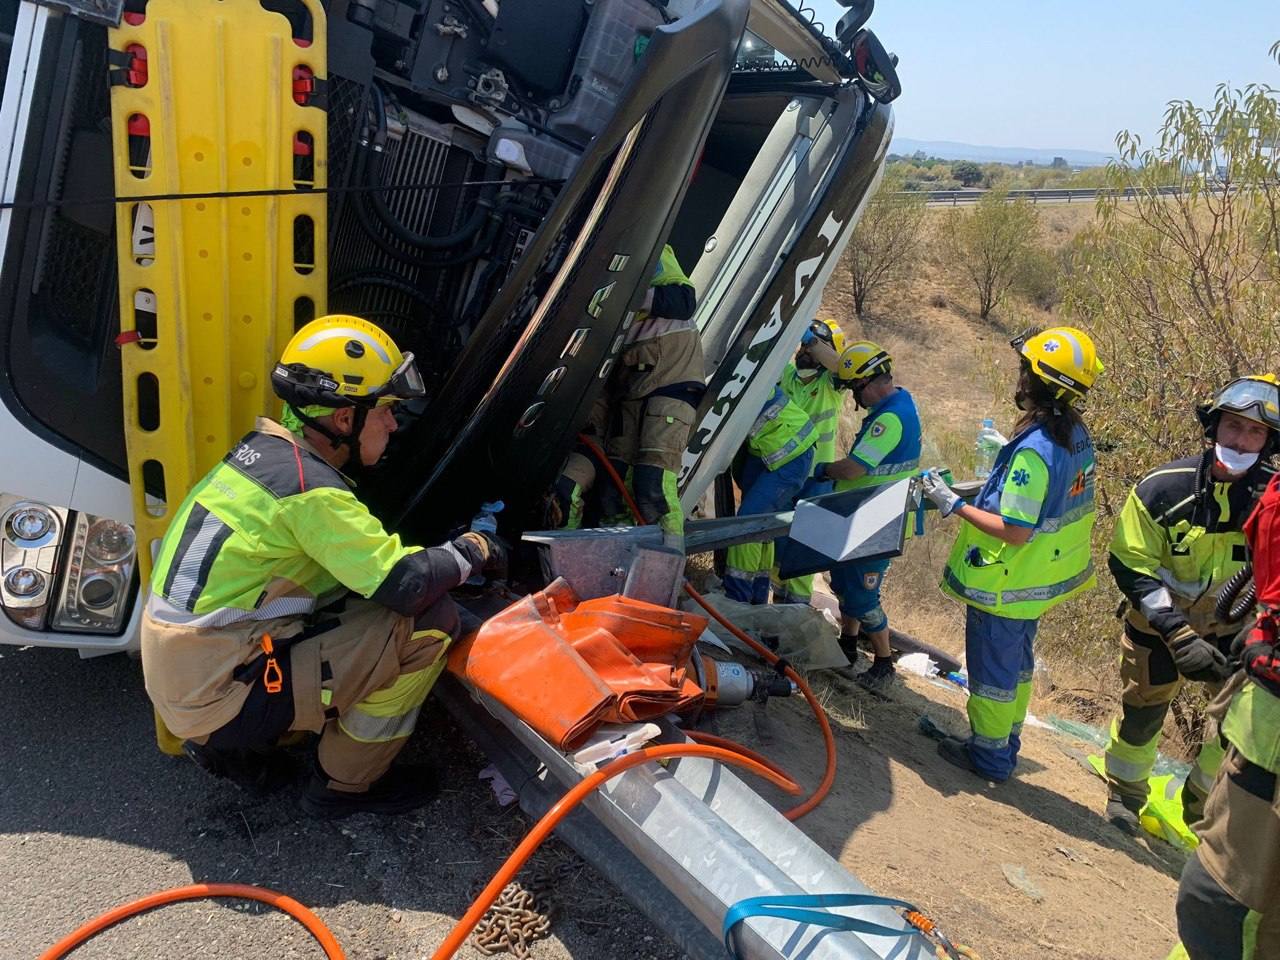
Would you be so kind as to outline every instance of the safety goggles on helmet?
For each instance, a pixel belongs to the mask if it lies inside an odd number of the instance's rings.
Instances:
[[[843,331],[833,319],[814,319],[810,324],[801,339],[801,345],[806,346],[818,340],[830,346],[838,355],[844,352],[845,346],[845,339]]]
[[[402,354],[402,361],[385,384],[371,391],[368,396],[379,406],[398,401],[409,400],[425,396],[426,392],[424,382],[416,365],[413,353],[407,351]]]
[[[370,408],[425,396],[425,386],[411,352],[405,352],[397,368],[386,382],[362,395],[353,394],[327,373],[300,363],[278,363],[272,373],[271,378],[276,394],[296,409],[306,406],[320,406],[333,408],[352,407]]]
[[[1270,377],[1245,377],[1234,380],[1221,390],[1211,407],[1210,412],[1227,411],[1260,423],[1272,430],[1280,432],[1280,386]]]

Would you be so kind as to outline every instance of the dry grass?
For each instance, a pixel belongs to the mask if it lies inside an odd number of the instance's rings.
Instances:
[[[849,337],[873,339],[893,354],[897,382],[911,391],[921,410],[924,433],[922,466],[949,466],[958,478],[973,475],[973,439],[983,417],[992,416],[1003,433],[1010,433],[1015,411],[1011,398],[1017,360],[1006,344],[1015,331],[1056,322],[1056,314],[1015,298],[996,310],[987,322],[977,318],[975,296],[945,267],[935,241],[938,211],[930,211],[921,263],[911,279],[872,302],[861,320],[854,314],[848,272],[838,268],[827,287],[822,312],[839,320]],[[1037,701],[1053,700],[1052,709],[1091,723],[1104,723],[1118,701],[1118,624],[1111,615],[1120,597],[1103,569],[1098,589],[1086,598],[1053,610],[1042,625],[1037,650],[1045,668],[1038,676]],[[950,652],[963,652],[963,609],[942,596],[936,585],[955,534],[955,522],[931,515],[927,536],[911,540],[887,579],[883,603],[895,627]],[[1094,218],[1092,204],[1041,207],[1041,243],[1051,250],[1066,244]],[[862,415],[849,404],[842,420],[839,441],[847,447]]]

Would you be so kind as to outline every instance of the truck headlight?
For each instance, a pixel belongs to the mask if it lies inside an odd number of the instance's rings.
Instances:
[[[9,572],[4,579],[4,585],[7,592],[14,598],[20,600],[29,600],[38,596],[47,588],[47,578],[39,571],[29,567],[17,567]]]
[[[16,505],[9,510],[5,518],[4,525],[5,534],[9,542],[20,549],[36,549],[46,545],[57,536],[58,528],[57,519],[51,511],[42,505],[25,502]]]
[[[133,555],[136,541],[134,531],[129,525],[108,519],[98,519],[88,529],[85,547],[87,556],[98,563],[107,564],[116,564],[126,560]]]
[[[0,607],[11,621],[31,631],[55,630],[118,635],[129,609],[136,562],[136,534],[128,523],[0,493]]]
[[[127,610],[136,559],[136,537],[131,526],[112,519],[80,513],[74,515],[70,544],[52,623],[54,629],[101,633],[118,633]]]

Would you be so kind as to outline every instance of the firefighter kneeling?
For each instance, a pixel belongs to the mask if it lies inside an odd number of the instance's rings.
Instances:
[[[142,630],[142,656],[147,690],[160,716],[195,761],[209,771],[265,791],[284,784],[273,746],[287,730],[320,732],[317,765],[300,802],[314,816],[335,817],[357,812],[401,813],[426,803],[435,793],[434,779],[425,768],[390,766],[415,726],[421,705],[444,667],[446,650],[459,633],[459,614],[447,592],[502,556],[499,542],[474,531],[429,550],[404,545],[372,516],[343,475],[378,463],[396,426],[392,404],[424,394],[415,363],[379,328],[357,317],[329,316],[308,323],[291,340],[271,377],[275,391],[285,402],[282,422],[263,419],[193,490],[178,509],[158,553]]]

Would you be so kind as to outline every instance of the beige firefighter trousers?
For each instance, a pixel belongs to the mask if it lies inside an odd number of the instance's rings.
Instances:
[[[233,667],[259,662],[262,636],[268,633],[277,645],[288,645],[294,716],[289,730],[319,732],[318,760],[331,789],[362,793],[386,771],[413,731],[422,703],[444,668],[447,648],[458,631],[458,612],[447,595],[414,620],[368,600],[348,600],[337,609],[318,612],[308,622],[295,617],[239,624],[215,630],[185,627],[144,617],[144,657],[148,690],[160,715],[175,734],[202,742],[245,703],[249,686],[231,678]],[[235,652],[233,664],[214,667],[201,676],[199,666],[183,654],[193,648],[208,650],[213,645]],[[289,638],[305,631],[313,635],[289,646]],[[225,718],[200,722],[199,716]],[[198,713],[190,705],[203,700]]]

